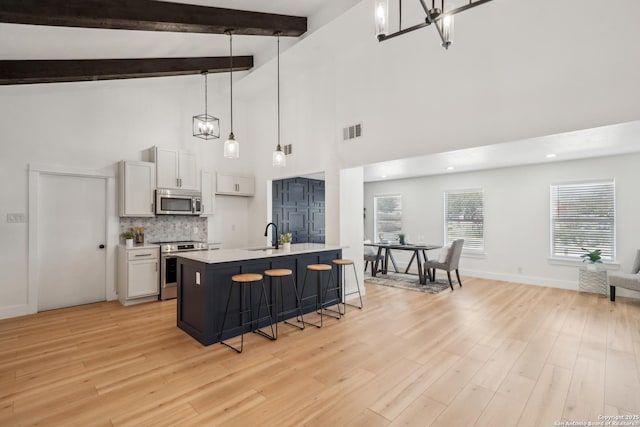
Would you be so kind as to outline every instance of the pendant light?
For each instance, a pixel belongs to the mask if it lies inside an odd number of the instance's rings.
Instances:
[[[206,140],[211,139],[216,139],[220,137],[219,119],[208,114],[207,107],[208,109],[208,103],[207,96],[208,92],[207,79],[208,71],[203,71],[202,73],[205,79],[205,110],[204,114],[193,116],[193,136]]]
[[[230,48],[230,121],[231,129],[229,137],[224,144],[224,158],[239,158],[239,143],[235,139],[233,131],[233,61],[232,38],[232,30],[227,30],[225,33],[229,34]]]
[[[280,144],[280,36],[280,32],[276,32],[277,42],[277,127],[278,131],[277,140],[277,145],[276,149],[273,153],[272,160],[272,165],[275,167],[286,167],[286,157],[284,153]]]

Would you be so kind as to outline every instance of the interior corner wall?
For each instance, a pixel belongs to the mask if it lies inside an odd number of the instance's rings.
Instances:
[[[484,192],[485,256],[463,255],[460,264],[461,275],[573,289],[577,289],[578,269],[581,263],[550,263],[550,185],[554,183],[609,179],[615,179],[616,199],[616,252],[621,272],[630,271],[638,246],[637,237],[640,233],[640,223],[636,220],[640,214],[640,199],[637,193],[637,183],[640,178],[640,153],[630,155],[606,157],[473,172],[367,183],[364,187],[364,202],[367,212],[365,223],[365,238],[373,238],[373,197],[381,195],[398,194],[402,195],[403,227],[409,243],[423,235],[427,243],[442,245],[444,238],[444,191],[481,188]],[[620,290],[620,295],[639,297],[638,294]],[[403,258],[399,252],[395,258]]]

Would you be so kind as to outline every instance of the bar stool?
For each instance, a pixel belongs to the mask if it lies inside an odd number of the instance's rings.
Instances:
[[[264,271],[264,275],[272,278],[272,291],[274,295],[273,302],[273,306],[275,309],[275,337],[278,338],[278,328],[279,318],[282,314],[284,318],[284,323],[302,330],[304,329],[304,322],[303,313],[301,307],[300,297],[297,289],[293,275],[292,270],[288,269],[273,269]],[[283,285],[283,277],[290,277],[291,279],[288,283],[292,286],[296,300],[295,303],[295,308],[289,310],[283,311],[284,300]],[[296,311],[296,318],[300,317],[302,324],[302,326],[288,322],[285,316]],[[277,283],[279,290],[273,290]]]
[[[232,276],[232,284],[229,293],[224,314],[220,335],[220,343],[234,350],[239,354],[243,351],[245,325],[251,325],[252,331],[270,340],[276,340],[273,325],[273,321],[269,307],[263,276],[260,274],[248,273],[250,274],[240,274]],[[239,310],[241,331],[241,344],[239,349],[223,341],[222,337],[228,313],[230,301],[234,286],[239,286],[240,304]],[[271,329],[271,335],[263,332],[259,327],[253,328],[254,319],[253,318],[251,285],[261,283],[261,288],[260,299],[258,305],[258,319],[255,320],[259,326],[260,321],[268,318]],[[267,311],[267,316],[260,317],[260,310],[262,307],[263,296],[264,298],[264,305]],[[246,288],[249,287],[249,307],[245,308],[246,300]],[[245,322],[245,313],[250,313],[250,320]]]
[[[331,262],[338,267],[338,273],[342,272],[342,276],[343,298],[344,311],[343,314],[346,314],[346,306],[349,305],[356,308],[361,309],[363,308],[363,302],[358,279],[354,263],[352,260],[346,259],[336,259]],[[356,281],[357,287],[357,291],[346,293],[346,279],[345,266],[350,265],[353,267],[354,274]],[[352,304],[346,303],[346,297],[352,295],[356,294],[356,292],[359,296],[360,302],[359,306]]]
[[[323,319],[325,311],[336,313],[339,316],[335,316],[327,314],[327,316],[337,319],[341,318],[342,314],[340,311],[340,288],[335,282],[333,278],[332,266],[327,264],[309,264],[305,272],[305,276],[301,295],[304,295],[304,290],[307,283],[307,278],[309,271],[313,272],[317,272],[317,283],[316,294],[306,297],[301,297],[301,302],[307,299],[314,298],[316,306],[316,313],[320,314],[320,324],[304,321],[303,324],[307,324],[315,326],[320,329],[323,325]],[[328,293],[332,290],[336,292],[338,311],[327,308],[328,304],[326,300]],[[322,291],[322,272],[328,271],[329,273],[324,293]],[[329,286],[330,282],[332,286]]]

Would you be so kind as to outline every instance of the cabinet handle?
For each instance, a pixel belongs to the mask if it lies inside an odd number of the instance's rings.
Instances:
[[[156,261],[155,266],[155,271],[158,272],[158,264]]]
[[[136,254],[135,257],[146,257],[153,256],[153,254]]]

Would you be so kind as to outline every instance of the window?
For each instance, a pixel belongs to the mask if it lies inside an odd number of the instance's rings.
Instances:
[[[374,235],[376,239],[396,239],[398,234],[402,232],[402,200],[400,195],[393,195],[389,196],[378,196],[374,197]]]
[[[464,249],[469,251],[480,252],[484,251],[484,199],[482,190],[464,190],[460,191],[445,191],[445,243],[448,244],[457,239],[464,239]]]
[[[551,257],[577,258],[585,252],[582,248],[590,250],[601,249],[603,260],[613,261],[615,257],[615,186],[613,180],[607,181],[551,185]]]

